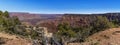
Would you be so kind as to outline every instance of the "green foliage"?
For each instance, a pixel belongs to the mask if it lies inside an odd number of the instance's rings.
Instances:
[[[38,37],[38,33],[36,31],[32,31],[30,35],[32,39],[33,38],[34,39]],[[29,34],[28,33],[28,35],[29,35]]]
[[[100,45],[99,42],[92,42],[91,45]]]
[[[116,26],[105,17],[101,16],[97,16],[96,20],[90,25],[94,27],[93,28],[91,31],[91,34],[101,31],[102,31],[109,28],[115,27]]]
[[[0,15],[2,15],[2,13],[4,12],[0,11]]]
[[[59,29],[58,35],[70,37],[74,37],[75,36],[75,32],[71,29],[70,25],[69,25],[66,23],[58,25],[58,31]]]
[[[19,25],[20,22],[18,18],[16,17],[14,18],[13,16],[13,18],[9,16],[9,15],[8,11],[2,12],[1,10],[0,12],[0,31],[3,31],[9,33],[13,33],[14,31],[14,29],[15,25]]]
[[[113,19],[112,22],[116,27],[119,27],[120,23],[118,19],[116,18],[117,19]]]
[[[6,11],[2,14],[6,17],[9,18],[9,14],[8,11]]]
[[[14,24],[19,24],[20,25],[21,24],[17,16],[13,16],[12,19],[13,17]]]
[[[28,33],[26,29],[25,31],[25,27],[22,27],[18,26],[22,24],[21,23],[18,18],[18,17],[15,16],[11,17],[9,15],[8,11],[2,12],[1,10],[0,13],[0,31],[5,32],[10,34],[14,34],[19,35],[26,37],[31,36],[31,38],[34,38],[38,36],[38,32],[37,34],[36,31],[34,31],[30,30]]]
[[[58,30],[57,35],[61,35],[59,36],[64,37],[65,36],[71,38],[69,37],[73,37],[77,38],[78,43],[79,42],[81,42],[85,41],[86,38],[91,35],[97,32],[102,31],[109,28],[115,27],[116,26],[105,17],[103,16],[98,16],[94,17],[96,19],[93,19],[93,23],[92,21],[89,25],[85,26],[73,27],[68,23],[60,24],[58,26]]]

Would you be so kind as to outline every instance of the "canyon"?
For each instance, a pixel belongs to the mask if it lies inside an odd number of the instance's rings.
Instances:
[[[108,18],[110,22],[111,21],[115,19],[119,19],[117,20],[120,21],[120,13],[110,13],[96,14],[34,14],[22,12],[11,12],[9,13],[11,17],[13,16],[17,16],[21,22],[27,23],[28,24],[32,26],[39,26],[46,27],[50,30],[47,31],[52,32],[53,32],[53,33],[57,31],[57,28],[58,24],[63,23],[69,23],[71,26],[75,27],[82,26],[86,26],[90,24],[96,17],[97,16],[104,16]]]

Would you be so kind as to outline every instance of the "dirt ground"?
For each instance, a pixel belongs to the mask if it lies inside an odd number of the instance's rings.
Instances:
[[[18,36],[14,35],[12,35],[4,33],[0,33],[0,38],[2,38],[2,39],[5,43],[4,44],[0,44],[1,45],[31,45],[31,42],[26,39],[24,39]]]
[[[114,28],[110,29],[96,33],[97,34],[94,34],[87,39],[86,42],[80,43],[70,43],[67,45],[120,45],[120,28]]]

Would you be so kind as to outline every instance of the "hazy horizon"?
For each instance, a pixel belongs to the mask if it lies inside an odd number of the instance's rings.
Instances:
[[[40,13],[28,12],[9,12],[12,13],[23,13],[34,14],[101,14],[112,13],[120,13],[120,12],[107,12],[95,13]]]

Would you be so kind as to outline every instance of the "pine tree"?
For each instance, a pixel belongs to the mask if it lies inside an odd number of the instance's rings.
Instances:
[[[5,11],[3,15],[8,18],[9,16],[9,15],[8,11]]]
[[[0,11],[0,15],[4,14],[2,13],[4,12]]]

